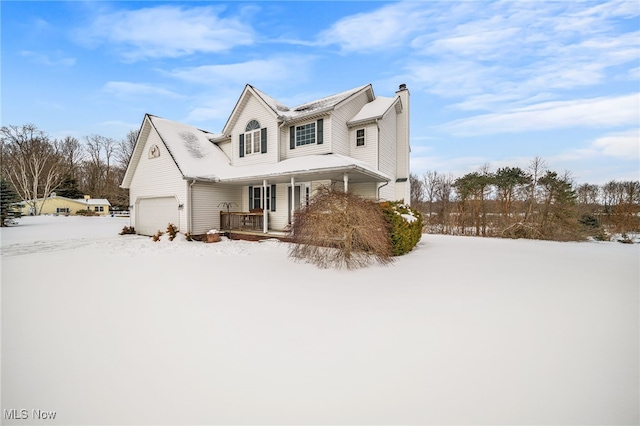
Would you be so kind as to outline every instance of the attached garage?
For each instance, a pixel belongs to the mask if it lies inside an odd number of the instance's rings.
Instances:
[[[171,223],[179,227],[178,206],[178,199],[174,196],[164,197],[142,198],[137,200],[135,220],[135,228],[138,234],[146,235],[150,236],[154,234],[159,230],[165,232],[168,224]]]

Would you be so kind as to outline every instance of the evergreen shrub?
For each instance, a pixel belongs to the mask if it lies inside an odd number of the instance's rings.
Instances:
[[[420,212],[400,202],[384,202],[380,203],[386,221],[387,221],[391,242],[393,256],[399,256],[410,252],[417,244],[421,239],[423,228],[423,221]]]

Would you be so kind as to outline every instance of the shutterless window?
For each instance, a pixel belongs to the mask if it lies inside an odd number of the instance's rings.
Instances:
[[[316,123],[307,124],[300,126],[296,126],[296,146],[299,146],[311,144],[316,144]]]
[[[360,129],[356,130],[356,146],[364,146],[365,144],[365,129]]]

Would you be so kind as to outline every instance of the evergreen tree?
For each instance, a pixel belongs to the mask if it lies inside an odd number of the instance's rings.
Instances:
[[[5,221],[9,221],[21,217],[21,212],[17,204],[20,200],[17,194],[10,185],[4,178],[0,177],[0,226],[6,226]]]
[[[66,198],[75,199],[83,198],[84,194],[80,190],[78,186],[77,180],[71,176],[66,176],[56,190],[57,196],[66,197]]]

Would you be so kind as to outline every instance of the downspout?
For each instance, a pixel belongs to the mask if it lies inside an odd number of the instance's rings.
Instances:
[[[386,182],[382,184],[383,185],[378,186],[377,191],[378,192],[377,196],[378,202],[380,199],[380,189],[389,184],[389,181]]]
[[[189,188],[188,199],[188,213],[187,217],[188,221],[187,228],[187,232],[192,233],[193,210],[192,207],[193,203],[192,202],[192,186],[197,182],[194,178],[189,185],[188,190]]]

